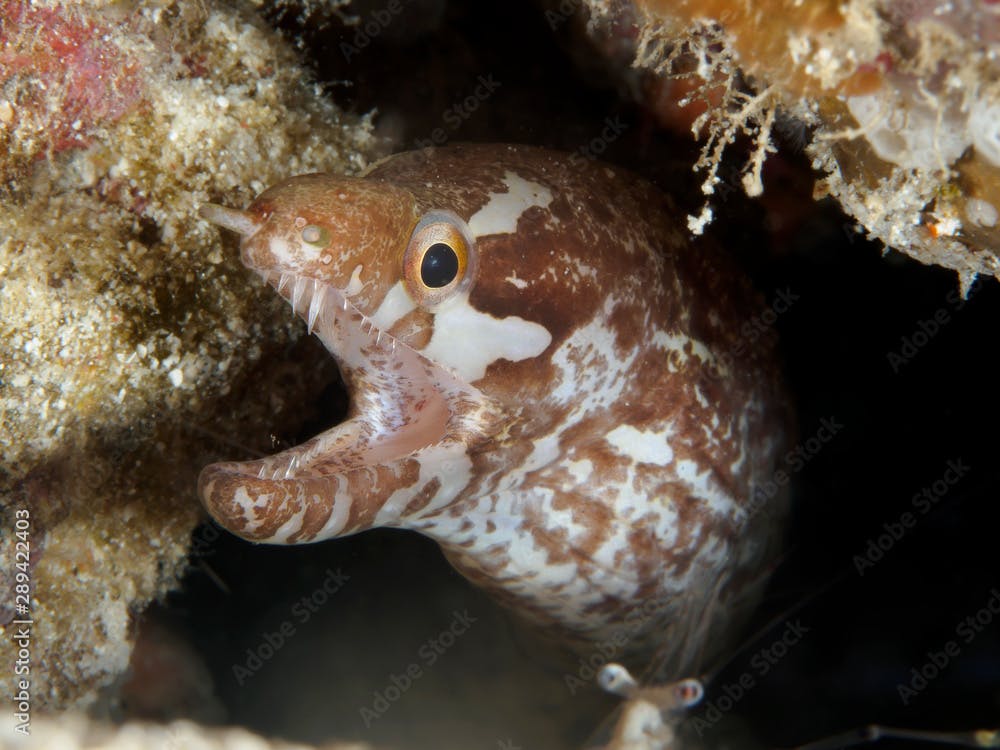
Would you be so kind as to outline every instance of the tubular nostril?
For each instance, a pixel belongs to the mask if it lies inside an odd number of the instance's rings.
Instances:
[[[235,232],[246,238],[252,236],[264,224],[261,220],[250,212],[226,207],[210,203],[206,203],[199,207],[198,213],[200,217],[212,223]]]

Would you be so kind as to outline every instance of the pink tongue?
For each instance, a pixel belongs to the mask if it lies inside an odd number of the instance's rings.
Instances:
[[[363,453],[364,463],[372,465],[391,461],[443,440],[451,413],[445,398],[428,384],[424,383],[417,389],[405,394],[393,394],[403,400],[393,406],[404,413],[395,415],[402,419],[402,424],[384,425],[381,433],[374,436],[370,449]]]

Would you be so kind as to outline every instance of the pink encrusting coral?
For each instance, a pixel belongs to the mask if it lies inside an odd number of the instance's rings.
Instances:
[[[38,6],[23,0],[0,0],[0,34],[0,138],[8,153],[0,159],[0,177],[9,178],[13,166],[23,167],[34,158],[89,144],[103,126],[113,123],[140,103],[144,86],[139,59],[123,49],[121,32],[129,26],[129,18],[103,20],[102,15],[75,8]]]

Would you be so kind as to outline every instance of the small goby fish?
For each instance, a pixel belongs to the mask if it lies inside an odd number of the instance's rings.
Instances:
[[[241,235],[241,260],[288,301],[337,360],[351,400],[346,421],[292,449],[260,460],[211,464],[200,475],[202,503],[220,524],[248,540],[281,544],[309,543],[380,527],[410,528],[436,540],[457,570],[524,615],[579,643],[621,639],[633,645],[687,632],[698,649],[758,576],[778,530],[783,501],[761,494],[785,446],[787,418],[774,353],[761,337],[748,342],[744,327],[761,304],[739,272],[708,242],[691,243],[682,214],[665,194],[629,173],[581,158],[529,147],[498,145],[461,145],[397,154],[357,178],[309,173],[265,190],[246,211],[206,205],[201,216]]]

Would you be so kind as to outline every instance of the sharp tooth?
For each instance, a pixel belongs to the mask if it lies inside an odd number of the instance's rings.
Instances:
[[[325,302],[326,291],[326,287],[315,281],[314,289],[308,313],[307,326],[308,334],[312,333],[315,323],[320,313]]]
[[[266,474],[266,465],[262,465],[258,472],[258,478],[260,479],[264,479]]]
[[[293,456],[289,462],[284,474],[284,478],[287,479],[291,478],[293,476],[298,465],[298,456]]]
[[[285,273],[281,273],[279,279],[277,286],[277,290],[279,294],[284,290],[291,278],[291,274]]]
[[[299,304],[304,293],[308,279],[301,277],[296,277],[295,283],[292,294],[291,303],[294,311],[299,312]]]

